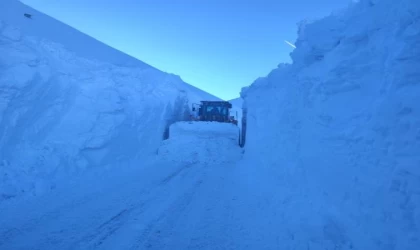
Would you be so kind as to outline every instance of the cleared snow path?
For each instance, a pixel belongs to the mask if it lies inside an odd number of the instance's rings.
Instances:
[[[209,124],[215,131],[210,133],[193,124],[182,124],[177,127],[179,133],[186,125],[203,133],[193,133],[188,136],[172,137],[163,144],[160,158],[148,167],[135,171],[128,171],[87,178],[83,183],[58,190],[50,195],[32,200],[22,200],[7,204],[0,208],[0,249],[217,249],[236,248],[240,239],[247,236],[242,234],[246,225],[239,223],[235,209],[240,209],[239,204],[249,199],[244,191],[246,183],[240,183],[239,170],[235,163],[240,157],[240,149],[234,136],[230,137],[223,133],[230,130],[236,134],[236,129],[228,126],[226,131],[218,124]],[[201,156],[192,161],[187,157],[181,159],[177,153],[190,150],[190,154]],[[222,160],[210,162],[208,156],[218,155]],[[195,142],[195,148],[188,144]]]
[[[208,123],[178,123],[171,127],[169,139],[163,142],[156,159],[147,167],[137,170],[127,168],[118,170],[113,169],[98,175],[86,176],[84,180],[33,200],[16,200],[0,207],[0,249],[37,249],[41,250],[70,249],[285,249],[364,249],[355,247],[335,219],[326,217],[327,222],[322,221],[323,211],[314,212],[307,209],[313,202],[307,198],[296,198],[296,188],[285,188],[290,183],[263,166],[256,167],[241,160],[241,150],[237,145],[237,128],[230,124]]]

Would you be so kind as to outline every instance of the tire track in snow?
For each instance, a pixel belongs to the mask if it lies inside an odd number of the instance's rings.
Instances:
[[[185,170],[193,166],[195,164],[191,163],[193,164],[187,164],[183,167],[180,168],[162,180],[161,185],[168,183],[169,181],[178,175]]]
[[[232,224],[232,213],[234,213],[232,201],[234,194],[232,179],[233,167],[229,164],[223,164],[221,165],[214,165],[210,167],[208,182],[202,188],[200,192],[207,195],[200,197],[190,209],[184,214],[185,220],[189,220],[189,226],[190,234],[186,239],[187,241],[183,244],[182,249],[234,249],[234,241],[231,236]],[[190,213],[196,214],[192,217]]]
[[[196,179],[195,184],[180,197],[164,210],[160,211],[158,216],[149,222],[147,226],[138,237],[137,242],[129,248],[133,250],[136,249],[225,249],[236,245],[231,234],[234,211],[232,205],[232,197],[230,176],[225,177],[220,175],[229,174],[223,169],[231,167],[226,165],[214,166],[203,167],[199,165],[195,174],[199,173],[201,177],[193,176],[185,176],[185,178]]]
[[[123,223],[123,219],[125,219],[128,215],[128,213],[132,210],[124,209],[118,213],[102,224],[96,229],[94,234],[90,235],[87,239],[84,239],[85,242],[92,242],[94,247],[100,246],[106,239],[112,235],[121,227]]]
[[[138,237],[138,241],[130,249],[162,249],[167,246],[161,244],[165,244],[163,239],[170,237],[171,234],[169,232],[174,230],[174,224],[181,214],[190,204],[204,180],[200,179],[195,182],[193,186],[189,188],[189,190],[180,197],[173,202],[170,206],[161,211],[158,217],[150,221],[147,226]]]
[[[95,249],[103,247],[103,243],[118,234],[119,230],[124,229],[125,224],[135,218],[145,219],[143,214],[154,207],[157,203],[171,199],[180,192],[181,196],[183,189],[175,191],[176,179],[188,173],[192,165],[175,168],[170,167],[170,171],[164,170],[165,175],[159,174],[147,182],[126,183],[112,193],[105,192],[101,194],[96,192],[92,194],[88,193],[81,197],[82,202],[78,199],[55,204],[49,210],[42,213],[35,213],[36,218],[31,216],[19,223],[9,225],[16,225],[12,227],[3,227],[0,236],[0,248],[9,249],[30,245],[34,248],[45,249],[78,249],[82,248]],[[172,191],[173,195],[169,197],[165,196]],[[23,241],[19,240],[25,238],[31,239]]]
[[[139,196],[142,197],[141,201],[127,209],[123,209],[109,219],[104,222],[99,226],[90,234],[86,236],[79,242],[69,249],[75,248],[94,249],[108,249],[107,245],[112,243],[107,241],[118,240],[120,233],[117,231],[130,231],[129,226],[134,221],[141,221],[145,219],[149,221],[148,225],[144,230],[143,234],[148,235],[147,231],[151,228],[150,226],[165,218],[166,214],[166,206],[162,206],[164,210],[158,213],[158,217],[150,220],[145,215],[148,211],[156,209],[156,203],[162,202],[158,198],[164,197],[164,204],[168,198],[170,202],[173,197],[165,197],[165,196],[173,190],[172,185],[176,184],[176,178],[178,178],[182,172],[192,167],[192,163],[177,169],[163,178],[152,187],[149,191]],[[178,196],[175,196],[175,202],[179,200]],[[175,192],[175,194],[179,194],[179,192]],[[191,189],[189,186],[187,190]]]

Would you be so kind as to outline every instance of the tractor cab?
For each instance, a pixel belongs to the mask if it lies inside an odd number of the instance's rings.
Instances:
[[[229,123],[233,123],[237,125],[237,121],[234,117],[230,115],[230,109],[232,108],[232,104],[226,101],[201,101],[201,104],[193,104],[192,111],[196,113],[195,119],[201,121],[213,121]]]

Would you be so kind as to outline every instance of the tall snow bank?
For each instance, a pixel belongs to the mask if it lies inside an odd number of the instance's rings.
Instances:
[[[91,168],[110,168],[127,167],[131,165],[139,166],[155,153],[163,139],[165,130],[173,122],[184,119],[188,114],[188,106],[197,99],[210,99],[215,98],[204,92],[193,88],[183,82],[179,77],[164,73],[151,67],[124,67],[101,61],[80,57],[60,44],[38,37],[28,36],[18,28],[2,21],[0,17],[0,201],[26,194],[36,195],[54,188],[57,184]]]
[[[292,55],[293,65],[281,65],[264,78],[260,78],[242,92],[247,110],[247,137],[245,158],[250,161],[250,166],[258,166],[258,171],[266,172],[270,179],[275,179],[272,184],[279,202],[278,211],[286,215],[280,227],[289,228],[289,240],[285,242],[285,246],[319,249],[417,249],[420,243],[420,109],[418,101],[420,97],[420,5],[417,0],[383,1],[363,0],[351,5],[346,11],[300,27],[296,48]]]

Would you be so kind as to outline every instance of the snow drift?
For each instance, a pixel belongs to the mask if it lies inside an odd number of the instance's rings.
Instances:
[[[176,121],[186,119],[189,103],[204,99],[217,100],[219,99],[185,83],[177,76],[165,73],[103,44],[77,31],[14,0],[3,0],[0,14],[0,201],[28,193],[37,195],[53,188],[61,181],[92,167],[110,168],[142,165],[148,157],[155,154],[170,124]],[[33,19],[24,18],[24,13],[33,13]]]
[[[420,112],[418,101],[420,96],[420,5],[417,0],[383,1],[364,0],[353,4],[346,10],[312,23],[302,24],[299,29],[299,37],[292,55],[293,65],[280,65],[266,77],[258,79],[248,88],[243,89],[242,93],[248,113],[247,137],[245,158],[250,166],[259,166],[258,171],[265,172],[267,179],[265,185],[270,185],[277,192],[274,198],[279,202],[278,212],[285,214],[281,227],[286,228],[284,249],[417,249],[420,244]]]

